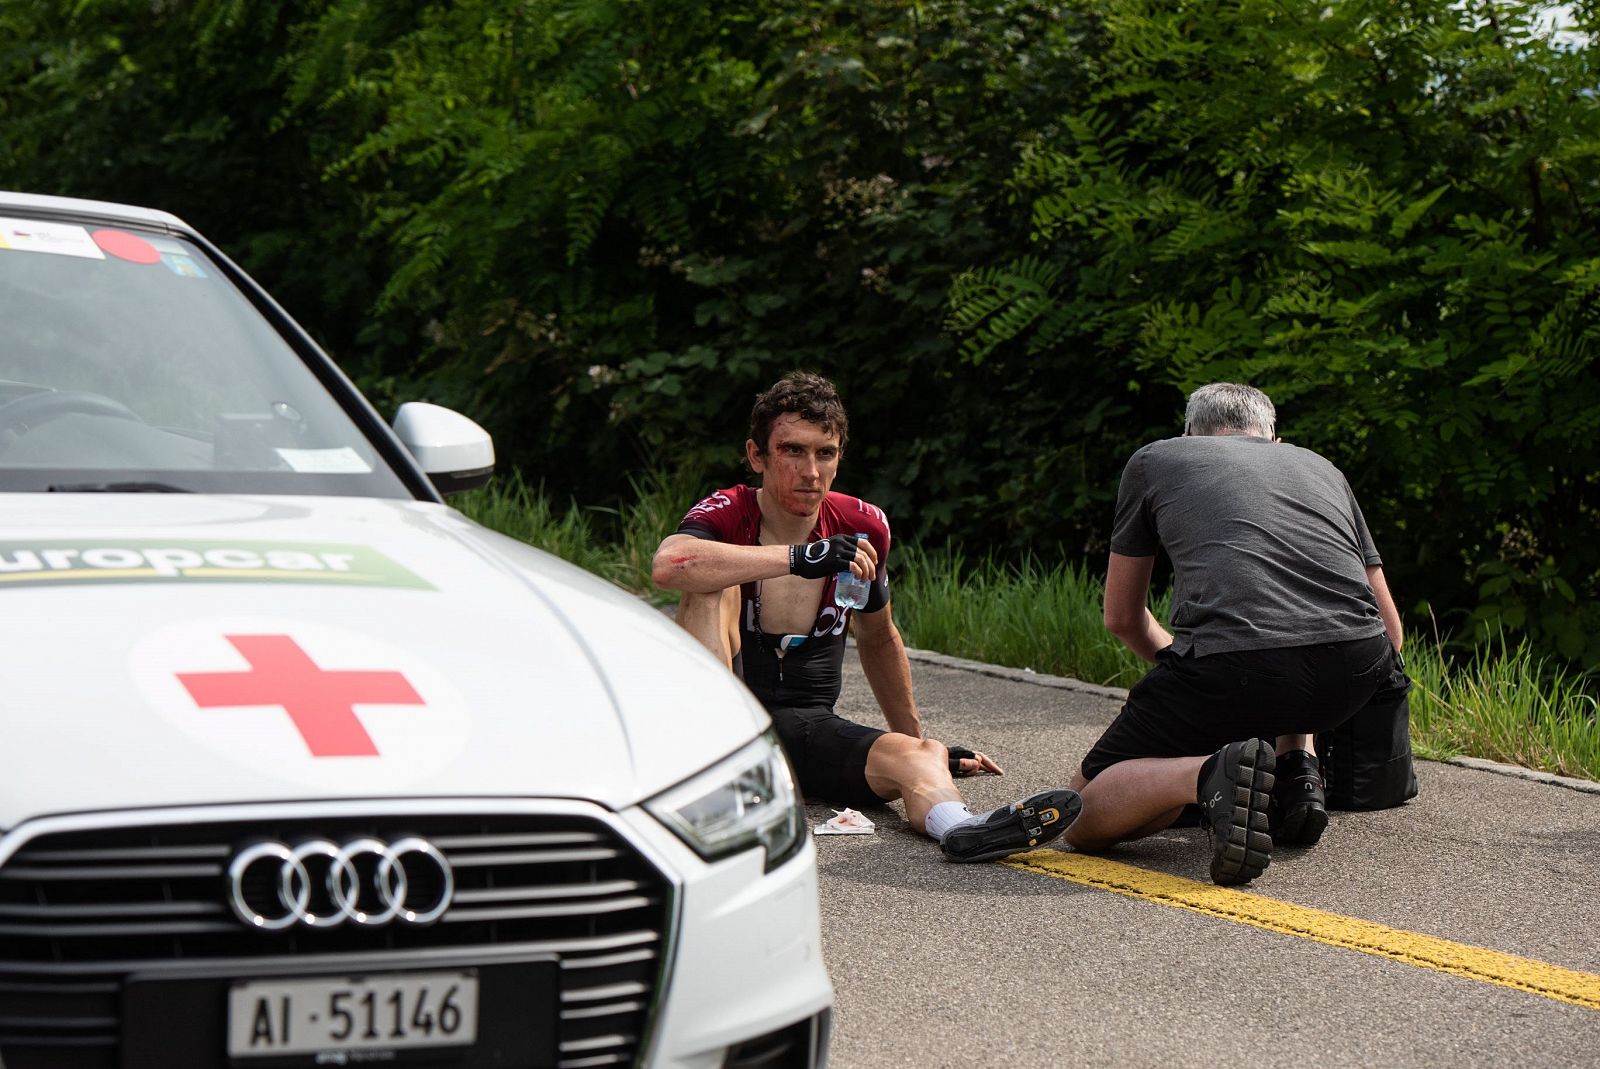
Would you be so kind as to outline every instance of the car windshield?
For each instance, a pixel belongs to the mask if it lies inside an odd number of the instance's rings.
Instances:
[[[289,344],[204,251],[191,242],[138,228],[39,220],[0,211],[0,485],[0,490],[161,490],[410,497],[400,478]]]

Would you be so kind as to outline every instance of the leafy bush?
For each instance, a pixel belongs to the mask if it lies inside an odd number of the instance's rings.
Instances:
[[[1591,36],[1558,44],[1537,30],[1548,5],[1437,0],[1244,0],[1234,3],[1123,0],[1074,6],[1103,9],[1087,104],[1066,118],[1059,136],[1037,138],[1013,180],[1034,229],[1029,253],[973,270],[956,285],[950,318],[971,361],[1045,362],[1075,381],[1086,357],[1119,370],[1127,385],[1095,394],[1103,401],[1157,389],[1166,404],[1207,380],[1251,381],[1280,405],[1282,435],[1333,457],[1350,475],[1404,604],[1430,603],[1468,635],[1508,626],[1528,633],[1541,649],[1600,667],[1600,473],[1600,186],[1592,163],[1600,151],[1594,6],[1582,7]]]
[[[1352,476],[1404,608],[1433,611],[1462,636],[1526,633],[1539,651],[1600,667],[1600,473],[1600,186],[1595,4],[1566,5],[1590,32],[1551,42],[1536,29],[1547,5],[1497,0],[931,0],[913,5],[817,0],[418,0],[377,5],[366,0],[43,0],[0,6],[0,186],[148,203],[190,218],[267,283],[384,408],[420,396],[470,411],[492,429],[504,461],[587,506],[628,500],[640,471],[677,470],[697,492],[735,480],[750,398],[784,371],[804,365],[835,377],[855,418],[840,487],[885,505],[902,537],[1017,563],[1049,546],[1099,569],[1120,465],[1136,445],[1176,432],[1183,392],[1210,378],[1253,380],[1280,402],[1285,436],[1330,455]]]

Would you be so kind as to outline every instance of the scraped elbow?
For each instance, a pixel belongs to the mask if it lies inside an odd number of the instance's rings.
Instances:
[[[694,540],[675,536],[667,539],[658,549],[652,560],[652,582],[660,588],[681,591],[689,590],[693,575],[700,560],[695,550]]]
[[[658,551],[652,562],[652,582],[658,587],[665,589],[680,589],[686,562],[677,556],[670,556],[664,551]]]

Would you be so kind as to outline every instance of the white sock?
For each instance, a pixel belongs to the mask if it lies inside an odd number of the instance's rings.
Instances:
[[[946,801],[935,804],[929,811],[925,819],[926,833],[941,844],[946,834],[955,827],[975,818],[966,804],[960,801]]]

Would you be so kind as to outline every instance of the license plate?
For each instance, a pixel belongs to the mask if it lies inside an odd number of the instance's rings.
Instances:
[[[230,989],[227,1052],[233,1058],[335,1052],[467,1046],[476,1042],[478,1022],[478,978],[471,971],[442,971],[384,975],[251,981],[235,983]]]

